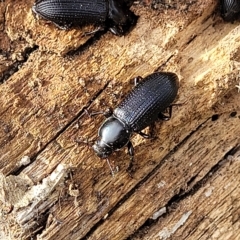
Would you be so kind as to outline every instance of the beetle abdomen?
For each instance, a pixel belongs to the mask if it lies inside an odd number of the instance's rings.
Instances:
[[[229,21],[233,21],[239,17],[240,15],[240,1],[238,0],[222,0],[222,15],[224,19],[224,20]]]
[[[57,24],[61,26],[68,25],[82,25],[88,23],[100,23],[105,21],[107,17],[108,9],[108,5],[106,0],[90,0],[92,1],[86,0],[41,0],[37,1],[33,7],[33,11],[40,15],[40,16]]]
[[[176,97],[179,86],[178,78],[176,74],[167,72],[163,73],[159,72],[158,73],[154,73],[146,77],[143,81],[138,84],[114,111],[114,115],[119,119],[128,125],[132,130],[137,132],[140,131],[154,122],[158,117],[159,113],[163,111],[173,102]]]

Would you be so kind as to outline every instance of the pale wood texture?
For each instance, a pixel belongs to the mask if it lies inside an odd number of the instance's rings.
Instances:
[[[226,23],[221,19],[216,1],[181,1],[176,8],[154,10],[147,6],[136,4],[131,8],[139,17],[136,27],[127,36],[119,37],[108,32],[97,37],[84,36],[84,32],[92,30],[93,26],[67,31],[59,30],[52,24],[34,18],[31,11],[33,0],[19,1],[10,0],[0,3],[0,61],[0,104],[0,204],[2,211],[0,221],[0,239],[7,239],[86,239],[236,239],[239,234],[239,160],[240,130],[240,94],[236,86],[240,86],[240,59],[239,55],[240,39],[240,22]],[[126,172],[129,162],[129,157],[124,150],[114,153],[110,158],[111,163],[119,170],[112,178],[106,162],[96,157],[90,146],[97,135],[97,131],[104,117],[100,116],[90,118],[86,112],[103,110],[117,105],[134,84],[129,80],[136,76],[145,76],[157,70],[176,72],[180,79],[180,90],[173,111],[173,117],[169,122],[157,122],[154,131],[155,139],[147,140],[135,135],[132,141],[135,147],[135,171],[132,177]],[[166,212],[156,219],[159,210]]]

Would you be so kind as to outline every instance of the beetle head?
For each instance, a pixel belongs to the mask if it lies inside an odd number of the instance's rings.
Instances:
[[[107,146],[105,142],[102,141],[102,139],[98,140],[97,140],[93,146],[93,148],[98,157],[103,158],[107,158],[112,152],[113,151],[111,147]]]
[[[127,4],[124,0],[110,0],[109,3],[109,9],[108,18],[110,22],[110,28],[109,28],[111,32],[117,35],[123,35],[130,31],[136,23],[137,21],[137,17],[134,13],[129,10],[129,6]]]

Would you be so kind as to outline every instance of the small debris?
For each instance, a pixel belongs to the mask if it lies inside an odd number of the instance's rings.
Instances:
[[[240,81],[238,85],[236,85],[234,86],[238,89],[238,93],[240,93]]]
[[[72,183],[69,185],[69,195],[74,197],[74,205],[75,207],[79,207],[80,204],[79,203],[77,199],[80,194],[80,192],[78,188],[77,190],[77,185],[76,185]]]
[[[162,208],[156,212],[155,212],[151,218],[154,220],[158,219],[158,218],[167,212],[167,211],[166,207],[164,207]]]
[[[160,188],[164,187],[166,184],[166,182],[165,181],[162,181],[156,185],[158,186],[156,187]]]
[[[176,226],[173,226],[173,228],[169,230],[170,229],[165,228],[161,231],[160,231],[158,235],[161,240],[165,240],[175,233],[187,220],[192,213],[192,211],[188,211],[187,213],[183,214],[183,215],[179,221],[174,225]]]
[[[108,216],[108,212],[105,216],[104,214],[103,220],[105,220]]]
[[[30,157],[28,156],[23,156],[20,161],[19,164],[20,166],[24,166],[28,165],[31,161]]]
[[[80,85],[83,87],[86,87],[86,83],[84,79],[83,78],[79,78],[78,80]]]
[[[74,197],[78,197],[80,194],[79,190],[78,189],[74,189],[76,186],[75,185],[71,183],[69,187],[69,195]]]
[[[206,198],[207,197],[210,197],[211,196],[214,189],[214,187],[210,187],[205,193]]]

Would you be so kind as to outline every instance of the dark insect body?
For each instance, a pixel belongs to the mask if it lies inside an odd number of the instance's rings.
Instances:
[[[133,157],[134,153],[130,138],[134,132],[139,134],[144,137],[148,138],[149,136],[140,131],[152,124],[159,118],[165,120],[167,120],[163,113],[171,104],[174,100],[176,98],[179,86],[178,78],[176,74],[168,72],[156,72],[146,77],[133,89],[113,112],[111,116],[104,121],[99,130],[98,134],[99,138],[93,146],[93,148],[97,155],[102,158],[107,158],[112,152],[121,148],[127,145],[130,156]]]
[[[122,35],[126,33],[135,25],[137,20],[137,16],[132,12],[129,9],[130,6],[125,2],[127,0],[38,0],[32,7],[33,12],[43,18],[52,22],[60,28],[63,29],[68,29],[75,26],[82,26],[90,24],[94,24],[103,28],[107,28],[113,33],[117,35]]]
[[[240,18],[240,0],[221,0],[222,14],[223,19],[226,21],[234,22],[233,21]]]

